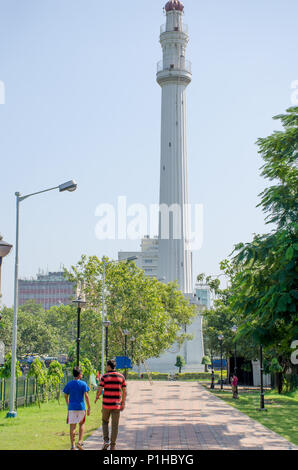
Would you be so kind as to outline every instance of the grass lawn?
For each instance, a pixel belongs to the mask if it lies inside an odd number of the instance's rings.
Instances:
[[[265,407],[268,411],[258,411],[260,404],[260,396],[259,392],[255,392],[247,393],[239,391],[239,400],[232,399],[232,391],[223,391],[217,390],[213,391],[208,388],[209,392],[214,394],[239,410],[260,423],[287,439],[298,446],[298,391],[286,394],[280,395],[274,390],[268,391],[265,394]]]
[[[28,407],[21,407],[17,409],[17,418],[6,418],[7,410],[0,411],[0,450],[66,450],[70,449],[69,427],[66,423],[67,411],[63,393],[59,405],[56,400],[46,403],[41,403],[41,408],[34,404]],[[89,392],[90,399],[91,413],[86,418],[84,439],[91,435],[97,429],[101,426],[101,400],[94,404],[96,392]],[[76,443],[78,438],[78,425],[77,432]]]

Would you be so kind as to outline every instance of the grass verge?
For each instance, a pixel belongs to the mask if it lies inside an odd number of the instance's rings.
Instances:
[[[260,396],[259,392],[240,392],[237,400],[233,399],[231,391],[210,390],[208,387],[206,387],[210,393],[212,393],[251,418],[259,422],[268,428],[277,433],[296,445],[298,445],[298,391],[280,395],[274,390],[265,392],[265,407],[267,411],[259,411],[260,405]]]
[[[59,406],[58,401],[51,401],[47,403],[41,403],[41,408],[34,404],[28,407],[21,407],[17,409],[17,418],[6,418],[7,410],[0,411],[0,450],[67,450],[70,448],[69,425],[66,424],[67,412],[66,404],[62,395]],[[94,404],[96,392],[90,392],[91,415],[86,417],[84,440],[88,437],[97,429],[101,426],[101,400]],[[78,439],[78,427],[76,440]]]

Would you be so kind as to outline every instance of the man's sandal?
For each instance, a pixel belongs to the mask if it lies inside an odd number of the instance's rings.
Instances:
[[[83,441],[82,443],[80,442],[77,443],[77,448],[80,450],[85,450],[85,447]]]
[[[107,450],[110,445],[110,443],[108,442],[104,442],[102,449],[103,450]]]

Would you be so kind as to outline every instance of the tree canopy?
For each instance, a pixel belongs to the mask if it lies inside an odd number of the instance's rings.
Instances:
[[[123,355],[125,338],[124,331],[128,330],[130,336],[135,338],[134,347],[134,356],[137,362],[142,362],[151,357],[157,357],[171,346],[176,341],[181,345],[189,336],[183,332],[182,327],[190,323],[195,315],[195,309],[183,295],[175,283],[164,284],[153,278],[149,278],[133,262],[123,262],[113,263],[106,259],[105,284],[105,293],[106,315],[111,324],[109,328],[109,346],[110,356]],[[102,283],[103,261],[94,256],[90,257],[82,256],[81,260],[68,273],[69,280],[83,287],[83,291],[87,302],[87,308],[93,309],[101,325],[102,293]],[[96,332],[98,338],[101,338],[101,330],[99,327]]]
[[[246,357],[253,358],[254,351],[249,346],[264,344],[269,370],[284,374],[294,367],[290,360],[292,341],[298,338],[297,292],[297,260],[298,242],[297,238],[298,220],[298,171],[297,164],[298,142],[298,107],[288,108],[285,114],[279,115],[273,118],[282,122],[283,130],[274,132],[271,136],[258,139],[259,152],[264,162],[260,174],[271,183],[259,196],[261,199],[259,204],[265,215],[266,224],[271,225],[271,231],[266,234],[254,234],[251,242],[237,244],[227,260],[223,260],[220,267],[229,278],[229,288],[221,291],[214,283],[208,285],[216,291],[213,308],[206,312],[205,323],[206,340],[209,350],[216,347],[216,335],[221,332],[224,336],[223,345],[227,352],[230,348],[231,336],[229,332],[233,323],[238,327],[235,338],[242,348],[246,345]],[[202,280],[205,275],[199,275],[198,279]]]

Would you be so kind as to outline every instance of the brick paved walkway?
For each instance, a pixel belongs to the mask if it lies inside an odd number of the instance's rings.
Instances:
[[[298,448],[282,437],[266,428],[205,390],[202,386],[195,382],[154,382],[152,386],[147,382],[129,381],[126,409],[121,415],[117,446],[118,450],[218,450],[228,449],[241,450],[255,449],[260,450],[286,450]],[[102,432],[100,427],[93,435],[86,440],[86,450],[100,450],[102,443]],[[96,412],[94,403],[91,412]]]

